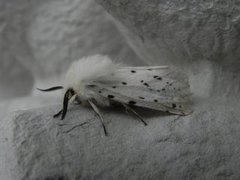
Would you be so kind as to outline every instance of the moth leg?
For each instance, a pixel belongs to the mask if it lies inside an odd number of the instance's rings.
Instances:
[[[52,117],[56,118],[58,117],[62,114],[63,110],[60,110],[60,111]]]
[[[126,114],[129,114],[129,110],[128,107],[125,106],[125,104],[122,104],[125,109]]]
[[[82,101],[77,97],[76,96],[75,103],[76,104],[82,104]]]
[[[93,102],[89,100],[90,101],[88,101],[91,106],[95,112],[99,117],[101,121],[102,126],[104,130],[105,135],[107,136],[108,134],[105,126],[104,121],[101,114],[100,113],[99,109],[98,108]]]
[[[127,105],[123,103],[122,104],[126,109],[127,110],[131,111],[134,115],[136,115],[141,122],[146,126],[147,126],[147,124],[144,120],[137,112]]]

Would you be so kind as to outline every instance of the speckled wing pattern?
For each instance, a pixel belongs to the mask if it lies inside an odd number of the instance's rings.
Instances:
[[[122,103],[161,111],[168,112],[175,114],[186,115],[192,112],[190,108],[190,90],[188,82],[187,77],[183,74],[165,66],[149,66],[145,67],[125,67],[121,68],[109,77],[103,77],[99,80],[95,81],[86,88],[94,92],[100,96]]]

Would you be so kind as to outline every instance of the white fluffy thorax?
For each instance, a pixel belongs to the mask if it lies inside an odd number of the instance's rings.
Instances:
[[[66,74],[64,87],[67,89],[72,88],[79,96],[83,96],[86,94],[85,90],[85,86],[89,84],[91,84],[91,82],[95,81],[105,76],[109,76],[117,70],[118,66],[118,65],[111,61],[109,57],[108,56],[98,55],[95,55],[86,57],[72,63],[68,70]]]

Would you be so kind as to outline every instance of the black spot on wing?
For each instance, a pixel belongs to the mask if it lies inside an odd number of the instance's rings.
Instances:
[[[123,85],[127,85],[127,83],[126,82],[122,82]]]
[[[158,78],[158,76],[156,75],[154,75],[153,78]]]
[[[172,106],[172,108],[176,108],[176,104],[173,103]]]
[[[128,104],[131,105],[135,105],[137,103],[134,101],[129,101]]]
[[[113,99],[115,97],[112,95],[108,95],[108,98]]]
[[[163,88],[162,87],[162,91],[165,91],[167,89]]]
[[[143,97],[139,96],[139,99],[146,99]]]
[[[136,71],[135,70],[131,70],[131,73],[136,73]]]
[[[145,81],[141,80],[140,82],[143,83]]]
[[[116,88],[116,86],[112,86],[112,88]]]
[[[158,102],[158,100],[156,99],[154,99],[154,102]]]
[[[146,86],[146,87],[150,87],[148,83],[147,83],[142,84]]]
[[[162,77],[158,77],[157,80],[162,80]]]
[[[102,91],[98,91],[98,93],[102,93]]]

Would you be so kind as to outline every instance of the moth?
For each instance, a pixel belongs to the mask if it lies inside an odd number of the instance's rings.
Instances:
[[[46,89],[37,89],[41,91],[51,91],[63,89],[65,93],[63,100],[63,107],[54,117],[61,116],[62,121],[65,118],[69,104],[76,102],[91,106],[100,119],[105,135],[107,135],[107,133],[103,118],[99,110],[99,106],[109,106],[113,104],[117,104],[122,106],[137,116],[145,126],[147,124],[143,119],[132,107],[136,106],[161,111],[181,115],[187,115],[192,112],[190,104],[190,90],[188,80],[184,74],[177,71],[166,66],[154,66],[132,67],[126,66],[113,62],[108,56],[98,55],[94,55],[92,56],[84,57],[81,59],[72,63],[66,74],[63,86],[57,86]]]

